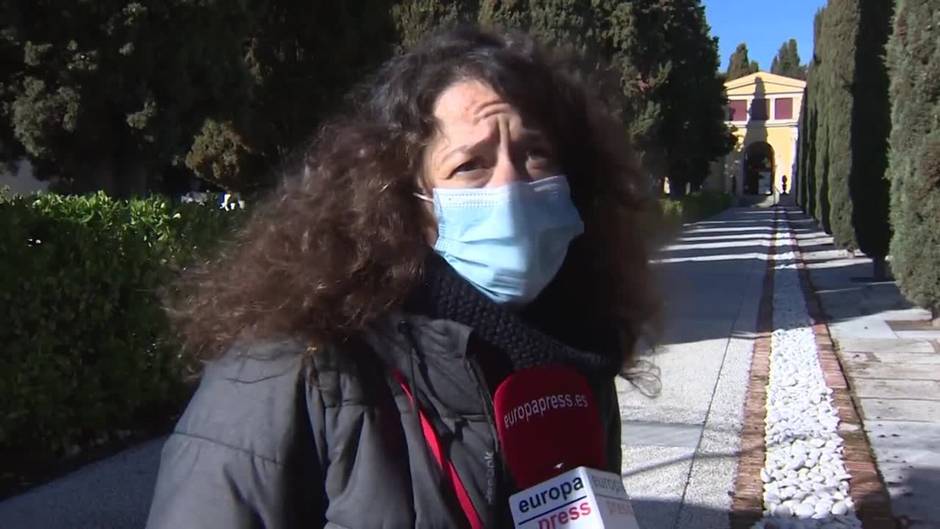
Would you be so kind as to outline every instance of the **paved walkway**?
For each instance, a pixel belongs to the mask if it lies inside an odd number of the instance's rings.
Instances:
[[[649,358],[658,369],[662,392],[655,398],[618,379],[623,421],[624,479],[643,529],[726,529],[737,467],[745,397],[774,214],[771,209],[735,208],[707,221],[688,226],[679,238],[658,255],[655,266],[666,302],[666,327],[660,347]],[[903,528],[940,528],[940,330],[922,328],[914,321],[927,319],[927,312],[910,307],[893,284],[858,281],[869,273],[869,261],[832,248],[831,240],[803,215],[789,211],[815,289],[830,320],[829,325],[880,468],[892,497],[892,507]],[[121,529],[143,527],[163,440],[155,440],[0,503],[0,529],[43,528]]]
[[[932,329],[922,324],[930,317],[928,312],[911,306],[902,296],[893,282],[870,283],[871,261],[863,256],[851,255],[832,246],[832,238],[819,230],[813,221],[797,211],[790,211],[794,225],[807,229],[798,236],[798,242],[809,270],[811,280],[829,320],[829,327],[865,429],[891,497],[893,513],[902,528],[940,528],[940,329]]]
[[[740,442],[743,408],[769,246],[772,240],[773,210],[736,207],[712,219],[687,226],[681,237],[659,254],[656,266],[666,303],[666,331],[660,346],[651,359],[661,371],[662,393],[655,399],[646,398],[639,390],[619,380],[623,431],[625,484],[632,499],[641,527],[658,529],[727,528]]]
[[[0,529],[141,529],[145,524],[156,476],[163,439],[143,444],[125,451],[109,459],[92,464],[62,478],[36,488],[0,503]]]

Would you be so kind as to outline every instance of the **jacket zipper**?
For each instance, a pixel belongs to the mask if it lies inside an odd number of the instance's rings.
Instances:
[[[417,341],[414,336],[411,324],[405,320],[400,320],[397,326],[398,332],[407,339],[410,349],[411,357],[409,361],[410,376],[412,384],[415,384],[416,377],[414,364],[416,358],[423,365],[423,356],[419,352]],[[417,400],[417,392],[415,389],[415,396]]]
[[[501,445],[496,425],[491,392],[480,364],[476,358],[472,358],[468,351],[464,358],[477,383],[477,388],[484,405],[484,410],[493,441],[493,462],[495,474],[495,488],[493,501],[496,513],[502,513],[502,507],[496,504],[503,496],[507,496],[504,492],[504,478],[506,470],[501,453]]]
[[[466,366],[476,382],[477,390],[483,403],[484,411],[493,441],[493,460],[496,477],[494,496],[494,502],[498,502],[503,493],[504,477],[506,471],[501,452],[501,445],[496,427],[495,416],[490,389],[482,372],[482,368],[475,359],[471,359],[469,350],[465,351],[464,360]],[[413,357],[418,357],[423,364],[416,339],[413,333],[412,325],[407,320],[399,320],[397,327],[398,332],[406,338],[409,343]],[[412,362],[412,381],[414,381],[414,370]],[[415,391],[416,399],[419,392]],[[500,512],[499,507],[496,512]]]

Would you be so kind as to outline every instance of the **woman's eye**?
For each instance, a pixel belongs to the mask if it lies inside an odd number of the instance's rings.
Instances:
[[[527,163],[541,167],[553,165],[554,161],[552,154],[547,149],[528,149],[527,156]]]
[[[531,160],[545,160],[549,159],[549,154],[546,150],[540,149],[530,149],[528,152],[528,158]]]
[[[453,174],[456,175],[460,173],[464,173],[474,171],[482,168],[482,166],[478,160],[471,160],[463,163],[454,169]]]

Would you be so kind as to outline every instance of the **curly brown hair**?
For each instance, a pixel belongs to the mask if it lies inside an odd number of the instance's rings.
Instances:
[[[288,176],[272,195],[257,205],[247,224],[217,258],[187,272],[178,291],[186,293],[170,309],[189,351],[204,359],[219,355],[238,339],[288,337],[306,340],[315,347],[351,337],[391,310],[401,306],[419,280],[430,249],[425,234],[434,221],[422,203],[415,198],[424,149],[437,128],[432,109],[439,94],[456,81],[475,80],[488,84],[542,130],[553,144],[572,189],[572,198],[585,223],[585,234],[576,241],[551,291],[620,331],[622,350],[628,353],[658,306],[652,290],[641,218],[650,204],[618,117],[591,95],[568,61],[549,54],[526,35],[461,28],[437,34],[410,51],[389,60],[369,82],[351,95],[351,111],[323,126],[304,155],[301,169]]]

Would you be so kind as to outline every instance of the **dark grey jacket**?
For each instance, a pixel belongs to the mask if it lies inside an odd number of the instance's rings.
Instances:
[[[207,367],[200,386],[165,446],[147,529],[248,528],[449,528],[467,525],[448,481],[444,480],[428,450],[414,408],[389,373],[397,368],[423,398],[440,437],[486,527],[511,527],[507,497],[513,492],[501,462],[491,415],[491,398],[479,364],[468,346],[471,328],[452,321],[398,313],[381,322],[364,338],[369,347],[319,350],[305,361],[303,344],[285,342],[237,348]],[[619,412],[613,380],[591,380],[607,430],[609,469],[619,473],[621,457]]]

